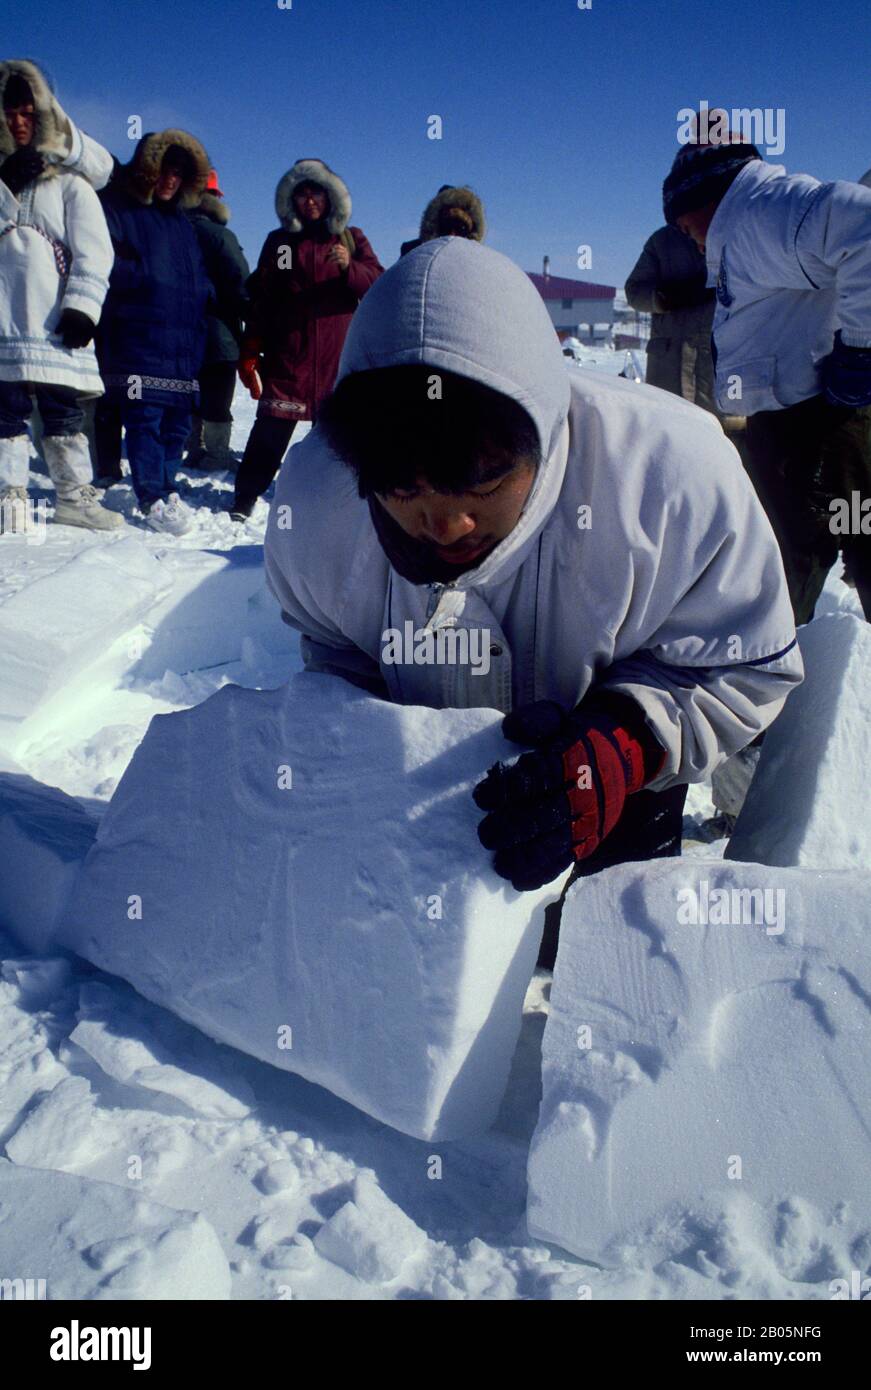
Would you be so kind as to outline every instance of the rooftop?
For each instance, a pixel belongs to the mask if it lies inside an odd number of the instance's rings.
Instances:
[[[545,278],[544,274],[528,272],[529,277],[544,300],[565,299],[588,300],[612,300],[616,293],[616,287],[550,275]]]

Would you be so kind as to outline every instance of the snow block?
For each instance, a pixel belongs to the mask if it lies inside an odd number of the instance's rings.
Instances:
[[[791,693],[781,714],[767,732],[757,770],[726,851],[726,858],[782,866],[801,866],[828,869],[864,868],[871,864],[871,817],[868,813],[867,751],[871,744],[871,625],[847,613],[820,618],[799,629],[799,640],[805,665],[805,682]]]
[[[353,1200],[346,1203],[320,1228],[314,1239],[314,1245],[320,1254],[364,1282],[382,1284],[397,1278],[405,1263],[426,1246],[426,1234],[406,1213],[386,1196],[371,1178],[361,1176],[355,1180]]]
[[[695,859],[620,866],[578,881],[567,897],[543,1051],[543,1099],[529,1158],[528,1226],[531,1234],[601,1265],[631,1263],[642,1246],[653,1261],[685,1251],[700,1225],[723,1223],[772,1232],[785,1203],[814,1205],[844,1225],[871,1219],[871,1092],[867,1056],[871,1009],[871,957],[867,948],[871,873],[811,872]]]
[[[499,713],[488,710],[437,710],[391,705],[330,676],[300,674],[279,690],[255,691],[228,685],[194,709],[155,717],[113,797],[76,886],[61,935],[64,944],[222,1042],[316,1082],[393,1127],[420,1138],[453,1138],[487,1129],[496,1116],[519,1032],[524,994],[534,969],[545,906],[559,889],[519,895],[495,874],[476,834],[480,814],[470,793],[490,765],[515,751],[501,738]]]
[[[132,537],[87,546],[58,567],[15,592],[0,605],[0,735],[12,733],[46,699],[99,657],[115,640],[138,623],[172,581],[140,539]]]
[[[40,955],[54,949],[56,929],[76,876],[94,840],[97,822],[76,801],[57,788],[46,786],[24,774],[0,773],[0,863],[5,867],[0,875],[0,929],[8,932],[25,949]]]
[[[166,1207],[121,1187],[46,1169],[22,1168],[0,1158],[0,1276],[4,1281],[3,1298],[62,1300],[160,1300],[229,1299],[231,1281],[228,1263],[214,1229],[199,1213]]]

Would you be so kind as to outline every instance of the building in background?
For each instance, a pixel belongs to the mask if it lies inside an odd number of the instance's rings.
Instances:
[[[593,344],[611,343],[615,314],[614,303],[616,287],[550,275],[549,270],[549,259],[545,256],[542,274],[527,272],[542,297],[561,341],[573,336],[582,343]]]

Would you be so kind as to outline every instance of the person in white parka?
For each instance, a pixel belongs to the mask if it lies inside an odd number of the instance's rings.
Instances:
[[[91,482],[92,470],[80,399],[104,392],[92,344],[114,256],[103,212],[90,180],[102,187],[113,167],[109,154],[74,127],[58,105],[40,69],[23,59],[0,62],[0,375],[0,516],[5,529],[25,529],[29,451],[27,423],[36,401],[43,423],[43,454],[56,489],[55,522],[111,531],[124,524],[122,516],[103,508]]]
[[[301,632],[307,670],[336,674],[397,703],[502,709],[506,738],[531,748],[512,768],[499,763],[475,791],[485,817],[478,833],[498,872],[523,891],[550,881],[565,869],[588,874],[613,863],[679,853],[686,784],[701,780],[769,725],[803,674],[784,574],[774,535],[738,457],[713,415],[663,391],[592,372],[567,371],[552,323],[530,278],[505,257],[473,241],[445,236],[412,250],[374,284],[354,317],[340,362],[338,383],[312,431],[282,466],[265,540],[265,574],[289,624]],[[550,939],[540,963],[553,963]]]

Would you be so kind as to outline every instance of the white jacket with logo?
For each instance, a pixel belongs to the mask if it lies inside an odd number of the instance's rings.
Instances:
[[[480,564],[447,585],[410,584],[391,568],[351,472],[327,447],[317,427],[288,457],[279,477],[265,543],[266,576],[288,622],[302,634],[308,668],[379,679],[392,700],[438,707],[488,706],[500,710],[545,697],[573,707],[594,684],[621,690],[638,702],[668,756],[654,788],[701,779],[770,724],[803,672],[777,543],[736,452],[713,416],[667,393],[593,372],[567,371],[551,321],[531,280],[511,262],[488,248],[458,237],[425,242],[378,280],[354,316],[341,361],[340,376],[377,367],[421,362],[475,379],[517,400],[535,420],[544,459],[516,528]],[[489,670],[479,675],[471,665],[385,662],[389,632],[402,632],[409,621],[416,631],[445,625],[487,631]]]
[[[713,334],[716,353],[717,405],[726,413],[750,415],[791,405],[821,392],[820,363],[831,352],[837,328],[846,346],[871,347],[871,189],[846,181],[823,183],[805,174],[788,175],[783,167],[755,159],[743,168],[720,203],[706,236],[706,256],[710,278],[718,285]]]

